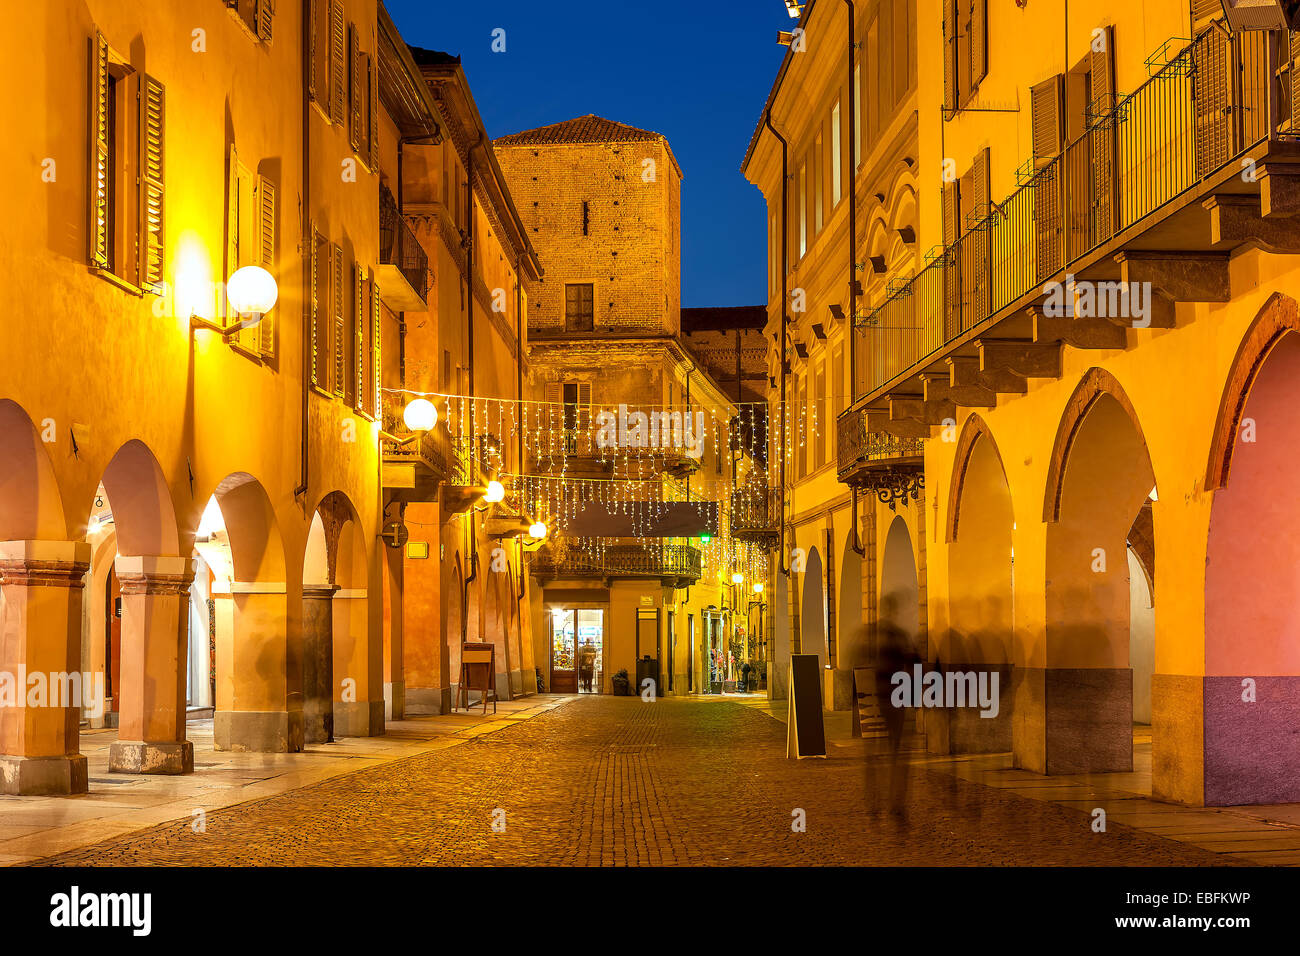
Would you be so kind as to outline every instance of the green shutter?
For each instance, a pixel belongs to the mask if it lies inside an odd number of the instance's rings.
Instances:
[[[330,54],[330,116],[333,123],[340,125],[346,123],[347,113],[346,95],[347,73],[347,36],[343,0],[330,0],[330,34],[329,38]]]
[[[141,79],[140,132],[140,152],[141,240],[139,244],[141,260],[140,266],[141,286],[148,291],[162,292],[164,256],[164,186],[165,94],[163,85],[148,74]]]
[[[112,174],[108,167],[109,138],[108,121],[108,45],[102,34],[96,31],[90,42],[90,83],[89,230],[89,258],[92,265],[102,268],[109,268],[108,255],[108,176]]]

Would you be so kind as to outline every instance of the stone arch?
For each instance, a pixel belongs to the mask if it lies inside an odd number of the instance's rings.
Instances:
[[[950,543],[956,540],[963,492],[973,450],[981,437],[986,438],[1004,484],[1007,482],[1006,473],[997,444],[987,423],[979,414],[971,414],[966,420],[959,436],[955,452],[953,479],[950,483],[949,503],[945,528],[945,540]]]
[[[1300,394],[1300,338],[1295,300],[1274,294],[1244,337],[1226,383],[1210,457],[1207,483],[1213,490],[1205,560],[1204,743],[1204,801],[1212,805],[1294,802],[1300,799],[1300,743],[1294,730],[1294,702],[1300,689],[1300,644],[1295,637],[1295,609],[1300,600],[1300,505],[1292,492],[1300,424],[1295,412]],[[1254,702],[1243,705],[1247,687],[1253,688]]]
[[[853,667],[867,667],[870,650],[866,626],[867,618],[863,610],[864,586],[863,581],[864,557],[854,549],[855,539],[850,526],[841,547],[841,566],[839,574],[839,594],[837,604],[837,660],[833,662],[835,668],[850,671]]]
[[[911,535],[903,515],[895,515],[886,533],[882,550],[879,591],[880,596],[879,611],[881,625],[890,620],[904,632],[911,647],[916,650],[920,629],[919,583],[916,566],[916,557]]]
[[[109,462],[100,481],[116,534],[115,572],[121,592],[120,647],[120,686],[115,686],[114,706],[118,713],[118,739],[110,746],[109,769],[122,772],[179,774],[193,770],[193,747],[186,739],[186,686],[189,646],[188,593],[194,575],[190,557],[179,555],[179,534],[169,487],[155,456],[141,440],[126,441]]]
[[[1292,298],[1280,292],[1274,292],[1260,309],[1238,348],[1230,369],[1221,398],[1207,465],[1205,487],[1207,491],[1215,491],[1228,485],[1234,450],[1237,446],[1246,404],[1256,378],[1275,347],[1288,333],[1300,331],[1300,305]]]
[[[466,639],[466,618],[463,608],[465,598],[464,573],[461,555],[457,550],[448,566],[449,576],[444,612],[445,618],[446,639],[448,647],[448,675],[447,679],[452,691],[452,701],[458,700],[461,646]]]
[[[508,559],[500,570],[495,565],[497,557],[489,558],[486,570],[489,576],[485,584],[485,593],[483,631],[487,643],[493,644],[496,650],[496,691],[500,699],[511,699],[511,674],[515,661],[509,645],[509,629],[508,608],[513,601],[508,589],[512,577]]]
[[[1050,523],[1059,520],[1065,467],[1078,433],[1090,411],[1105,395],[1112,398],[1128,418],[1134,428],[1143,453],[1149,462],[1146,440],[1134,407],[1118,380],[1105,369],[1094,367],[1089,369],[1072,394],[1065,407],[1057,432],[1049,465],[1044,502],[1044,521]]]
[[[1156,480],[1142,429],[1131,403],[1113,376],[1095,367],[1086,374],[1064,409],[1049,470],[1044,506],[1047,523],[1045,572],[1046,637],[1043,697],[1045,704],[1045,760],[1048,773],[1126,771],[1132,768],[1133,675],[1130,638],[1132,613],[1128,555],[1130,537],[1146,502],[1153,499]]]
[[[290,673],[290,641],[300,639],[301,607],[290,607],[285,550],[277,516],[264,486],[251,474],[239,472],[226,476],[213,490],[219,526],[209,534],[208,548],[220,540],[228,549],[229,575],[224,592],[213,591],[217,606],[216,637],[216,692],[214,724],[214,747],[219,750],[267,752],[298,752],[304,747],[301,672]]]
[[[102,483],[113,510],[113,518],[118,530],[118,553],[124,555],[179,556],[178,529],[171,494],[164,474],[151,450],[141,440],[133,439],[121,446],[103,472]]]
[[[64,540],[67,533],[65,514],[57,480],[45,444],[29,416],[15,401],[0,398],[0,541],[21,540]]]
[[[823,560],[815,545],[808,550],[802,584],[803,588],[800,612],[800,648],[802,654],[817,654],[822,669],[826,666],[828,649],[825,584]]]

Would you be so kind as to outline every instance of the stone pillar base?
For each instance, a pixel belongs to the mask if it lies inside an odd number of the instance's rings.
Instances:
[[[350,703],[335,701],[333,705],[334,711],[334,731],[336,736],[368,737],[385,735],[384,715],[385,701],[379,701],[363,701]]]
[[[269,712],[217,711],[214,716],[214,748],[219,751],[279,753],[302,751],[304,744],[304,723],[302,713]]]
[[[1204,804],[1220,806],[1300,802],[1300,736],[1296,735],[1300,720],[1300,676],[1209,676],[1204,678]],[[1244,700],[1246,677],[1253,681],[1253,701]]]
[[[445,688],[411,687],[407,686],[404,693],[405,703],[404,709],[407,716],[422,716],[444,714],[450,712],[451,697],[450,690]]]
[[[1013,710],[1012,665],[1003,663],[945,662],[942,669],[945,674],[961,673],[966,674],[986,675],[986,686],[997,710],[996,716],[984,717],[977,701],[968,701],[965,707],[921,710],[928,752],[938,754],[1002,753],[1012,750],[1012,716]],[[997,675],[997,695],[992,694],[993,674]]]
[[[385,704],[385,716],[387,720],[403,720],[405,716],[405,691],[404,682],[400,681],[386,682],[384,686]]]
[[[315,698],[304,699],[303,711],[304,743],[307,744],[331,742],[334,738],[334,720],[331,702]]]
[[[88,768],[86,756],[78,754],[67,756],[43,757],[29,757],[0,755],[0,792],[10,795],[68,795],[88,792]]]
[[[1049,774],[1130,772],[1133,766],[1132,731],[1132,672],[1130,668],[1055,668],[1015,667],[1012,673],[1012,729],[1014,765],[1018,768]]]
[[[119,773],[175,775],[192,773],[194,768],[193,743],[186,740],[178,742],[162,742],[118,741],[111,744],[109,754],[109,771]]]

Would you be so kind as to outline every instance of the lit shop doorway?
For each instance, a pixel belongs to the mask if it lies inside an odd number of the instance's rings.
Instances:
[[[551,643],[550,688],[553,693],[602,693],[604,670],[604,613],[602,609],[578,608],[556,608],[551,613],[552,638]]]

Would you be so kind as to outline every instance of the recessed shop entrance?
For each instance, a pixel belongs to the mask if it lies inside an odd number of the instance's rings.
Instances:
[[[552,693],[601,693],[604,673],[605,611],[600,608],[556,607],[551,609],[551,632],[550,689]]]

